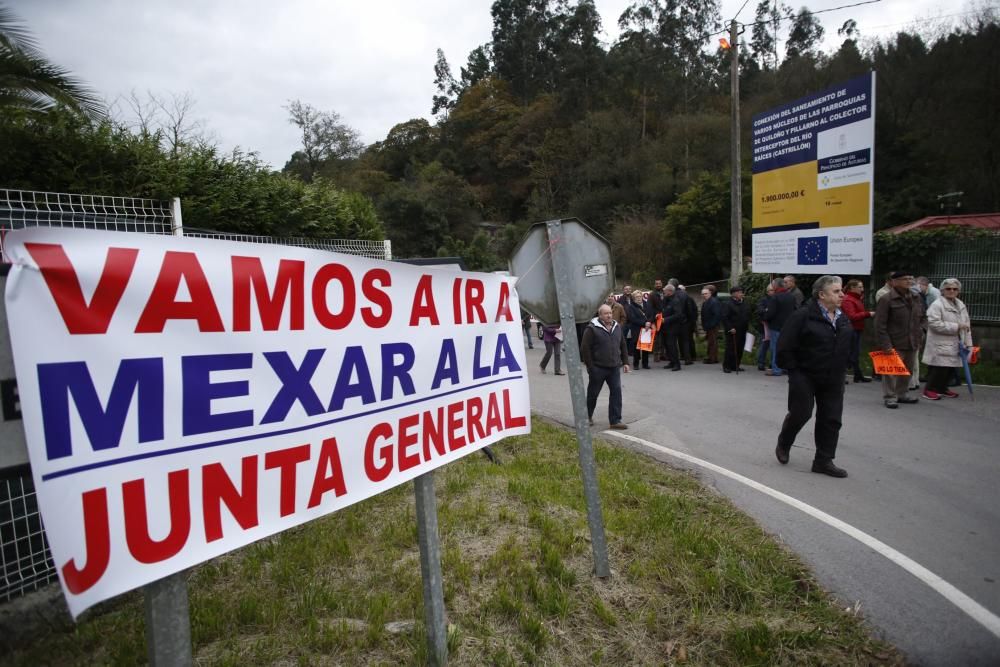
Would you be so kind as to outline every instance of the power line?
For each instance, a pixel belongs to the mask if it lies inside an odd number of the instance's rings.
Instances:
[[[983,11],[997,10],[1000,9],[1000,5],[996,6],[989,6],[982,9],[971,10],[969,11],[932,17],[921,19],[916,19],[904,22],[893,24],[889,24],[867,27],[866,30],[873,30],[910,25],[933,22],[945,19],[981,13]]]
[[[854,7],[877,3],[883,0],[863,0],[865,1],[840,6],[821,10],[805,12],[796,16],[811,16]],[[774,24],[776,25],[782,21],[790,20],[794,17],[788,16],[745,24],[741,24],[744,28],[752,26]],[[727,33],[728,29],[706,35],[707,38]]]
[[[734,20],[735,21],[745,8],[749,1],[750,0],[744,0],[744,3],[734,16],[732,20]]]

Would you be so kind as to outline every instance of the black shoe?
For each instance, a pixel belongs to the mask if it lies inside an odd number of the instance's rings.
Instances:
[[[825,474],[837,478],[846,478],[849,474],[843,469],[838,467],[831,461],[814,461],[810,470],[815,473]]]
[[[643,368],[641,369],[646,369],[646,370],[650,369],[650,366],[646,365],[641,367]]]
[[[918,398],[910,397],[904,397],[899,399],[898,397],[897,402],[901,404],[914,404],[919,402]]]
[[[896,402],[886,401],[885,400],[884,404],[886,408],[891,409],[898,409],[898,406]]]
[[[855,382],[853,383],[868,383],[872,382],[872,378],[868,377],[861,375],[863,376],[855,376],[853,381]]]
[[[690,360],[688,360],[684,362],[684,365],[693,365],[694,362]]]
[[[671,371],[681,371],[682,369],[680,365],[676,365],[678,366],[671,367]]]
[[[775,453],[778,461],[783,465],[787,464],[789,461],[789,451],[781,447],[780,444],[776,446]]]
[[[565,374],[565,373],[558,371],[557,371],[553,374],[559,376],[564,376]]]
[[[766,370],[765,366],[761,365],[758,365],[757,368],[758,371],[764,371]]]
[[[732,371],[732,370],[727,368],[723,368],[723,372],[728,374],[733,372]]]

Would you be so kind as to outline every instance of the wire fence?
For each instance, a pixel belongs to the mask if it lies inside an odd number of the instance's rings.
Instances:
[[[353,239],[319,239],[300,237],[274,237],[236,234],[184,227],[184,237],[222,239],[250,243],[273,244],[314,249],[343,253],[377,259],[392,260],[391,245],[390,240],[378,241]]]
[[[962,284],[960,299],[966,304],[972,322],[1000,324],[1000,237],[1000,233],[973,238],[950,240],[939,248],[930,261],[921,266],[907,266],[901,267],[914,272],[914,276],[925,276],[937,287],[945,278],[957,278]],[[881,287],[888,272],[901,268],[897,266],[889,266],[880,261],[874,268],[870,283],[869,293],[873,296],[876,290]]]
[[[0,582],[0,602],[7,601],[43,587],[57,580],[57,574],[45,539],[30,470],[25,466],[5,471],[0,479],[0,563],[2,578]]]
[[[927,275],[937,287],[945,278],[957,278],[962,284],[960,297],[967,307],[972,321],[1000,323],[1000,258],[1000,234],[989,237],[957,240],[939,251],[935,257],[932,269]]]
[[[0,194],[0,232],[31,227],[63,227],[156,234],[172,234],[173,220],[170,203],[147,199],[93,195],[1,189]]]
[[[236,234],[182,227],[179,200],[171,202],[137,198],[0,189],[0,254],[3,248],[3,236],[7,231],[37,226],[62,227],[168,235],[179,229],[188,237],[221,239],[263,244],[274,244],[323,250],[387,260],[392,259],[390,241],[349,240],[339,239],[282,238]],[[0,604],[41,588],[57,580],[57,573],[46,541],[29,466],[23,465],[0,471]],[[14,381],[13,366],[0,369],[0,381]],[[0,447],[24,447],[22,443],[0,442]]]

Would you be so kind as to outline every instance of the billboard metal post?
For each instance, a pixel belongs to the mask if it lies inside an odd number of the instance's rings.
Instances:
[[[429,656],[428,663],[435,667],[442,667],[448,663],[447,632],[443,594],[443,583],[441,571],[441,561],[434,481],[434,472],[430,471],[414,479],[419,550],[420,554],[426,632]]]
[[[176,666],[185,667],[193,664],[191,641],[187,586],[185,572],[178,572],[144,586],[147,653],[150,664],[157,667]]]
[[[551,220],[546,223],[549,242],[552,249],[552,264],[559,309],[560,320],[564,333],[565,354],[579,450],[579,454],[596,574],[600,578],[610,577],[610,570],[604,526],[599,493],[593,447],[589,426],[579,346],[576,334],[576,322],[572,295],[573,290],[570,264],[565,245],[561,242],[563,233],[561,220]]]

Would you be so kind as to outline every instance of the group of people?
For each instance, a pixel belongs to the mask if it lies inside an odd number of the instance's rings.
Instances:
[[[675,372],[694,363],[695,349],[695,336],[700,316],[707,343],[707,354],[702,364],[719,364],[718,334],[724,333],[725,347],[723,370],[729,372],[740,369],[739,364],[750,319],[749,309],[743,298],[743,289],[737,285],[731,288],[729,301],[723,303],[718,299],[716,286],[710,284],[701,289],[702,302],[701,309],[675,277],[664,283],[658,278],[651,292],[641,292],[626,284],[620,297],[610,295],[606,303],[611,309],[612,318],[622,326],[629,357],[634,368],[650,369],[650,361],[666,361],[664,368]]]
[[[970,318],[965,304],[958,298],[962,283],[952,277],[942,282],[940,291],[926,279],[898,270],[888,275],[885,287],[877,292],[875,311],[864,308],[864,284],[855,278],[844,285],[840,277],[825,275],[813,282],[811,299],[806,299],[792,275],[772,280],[757,307],[762,333],[756,360],[758,369],[770,376],[788,376],[788,410],[782,424],[775,452],[779,462],[786,465],[794,439],[816,410],[814,472],[842,478],[848,473],[834,464],[841,423],[846,370],[852,370],[855,383],[872,382],[860,365],[861,339],[867,319],[873,319],[878,348],[898,354],[909,375],[882,375],[884,404],[891,409],[918,401],[907,394],[919,379],[919,350],[929,370],[922,396],[930,401],[959,396],[948,387],[956,369],[962,366],[960,348],[972,349]],[[701,311],[681,284],[673,279],[664,284],[660,279],[648,294],[625,286],[621,297],[610,296],[593,320],[584,328],[581,341],[581,358],[588,371],[587,408],[592,423],[598,397],[604,385],[609,386],[609,421],[612,429],[627,429],[622,420],[621,372],[650,368],[650,359],[666,361],[665,369],[678,371],[694,362],[694,336],[699,314],[708,345],[704,364],[718,363],[718,335],[722,332],[725,349],[722,370],[729,373],[739,370],[751,317],[741,286],[731,286],[729,300],[720,303],[714,284],[703,288]],[[543,373],[551,355],[555,355],[555,371],[560,375],[558,330],[545,327],[546,354],[541,365]]]

